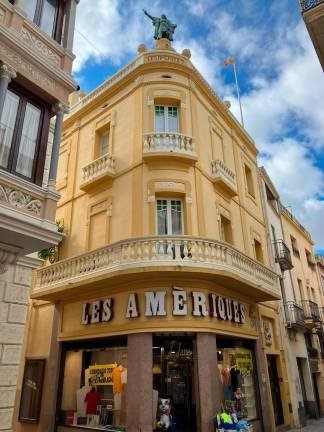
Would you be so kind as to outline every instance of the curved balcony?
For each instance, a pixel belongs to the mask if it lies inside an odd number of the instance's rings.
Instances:
[[[221,160],[217,159],[211,161],[212,169],[212,177],[214,184],[216,184],[227,193],[232,197],[237,195],[237,191],[235,175],[230,168],[228,168]]]
[[[106,154],[93,161],[82,168],[83,173],[82,177],[82,181],[80,185],[80,189],[86,191],[99,184],[114,177],[115,173],[115,160],[112,155]]]
[[[165,275],[173,277],[194,277],[207,279],[252,297],[257,301],[275,300],[280,298],[277,281],[277,274],[258,262],[250,258],[230,245],[219,241],[196,237],[182,236],[156,236],[127,239],[42,268],[37,270],[32,298],[55,300],[63,293],[71,292],[76,289],[75,293],[80,293],[81,288],[101,286],[109,281],[119,283],[125,281],[131,282],[135,276],[142,278],[152,278],[153,274],[161,278],[161,272]]]
[[[144,160],[149,161],[161,160],[162,158],[187,163],[191,165],[195,163],[197,159],[194,140],[192,137],[184,134],[173,132],[154,132],[144,134],[143,143],[143,156]]]

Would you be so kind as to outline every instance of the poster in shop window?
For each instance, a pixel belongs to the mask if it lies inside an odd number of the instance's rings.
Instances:
[[[252,372],[253,370],[253,362],[252,351],[248,349],[238,348],[240,349],[235,349],[235,368],[240,371],[241,375],[246,375]]]
[[[89,385],[92,386],[109,385],[113,385],[113,371],[117,366],[116,362],[113,364],[95,365],[91,365],[89,368]]]

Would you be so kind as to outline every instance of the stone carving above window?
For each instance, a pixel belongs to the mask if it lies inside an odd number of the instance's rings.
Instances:
[[[21,31],[21,36],[24,41],[30,46],[31,46],[46,58],[46,60],[58,67],[60,67],[60,57],[51,49],[44,43],[34,35],[25,28],[23,27]]]
[[[34,197],[30,195],[18,190],[14,190],[14,189],[10,187],[0,183],[0,202],[4,202],[14,207],[22,209],[30,212],[40,217],[42,206],[42,202]]]

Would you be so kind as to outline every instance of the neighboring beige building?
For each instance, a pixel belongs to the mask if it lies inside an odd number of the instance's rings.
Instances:
[[[302,11],[302,15],[307,28],[309,34],[312,41],[318,57],[324,71],[324,0],[300,0]]]
[[[100,430],[107,422],[127,427],[127,432],[140,431],[151,432],[158,416],[157,397],[172,397],[178,430],[214,432],[214,417],[222,407],[233,409],[242,418],[252,422],[255,431],[276,431],[276,425],[295,425],[289,409],[290,396],[276,305],[263,303],[280,299],[278,276],[272,269],[267,247],[267,231],[258,181],[257,150],[252,140],[190,61],[190,51],[176,52],[168,40],[160,39],[152,52],[140,44],[137,57],[91,93],[82,97],[71,109],[64,121],[56,188],[61,195],[56,216],[66,229],[66,236],[60,248],[58,261],[37,270],[33,287],[29,332],[26,336],[25,358],[38,360],[35,379],[44,394],[38,393],[40,413],[37,424],[15,423],[15,432],[52,430],[55,424],[59,432],[78,430],[70,425],[84,422],[85,407],[82,403],[89,383],[97,383],[100,395]],[[29,409],[28,395],[31,390],[23,386],[23,409]],[[44,362],[54,373],[41,378]],[[275,412],[279,400],[281,405],[280,418]]]
[[[62,239],[62,235],[58,233],[55,218],[56,207],[59,196],[54,187],[55,183],[60,136],[63,116],[68,102],[68,95],[77,87],[71,75],[73,57],[72,50],[76,4],[79,0],[0,0],[0,431],[11,432],[11,427],[19,364],[25,327],[32,275],[32,269],[39,265],[39,260],[26,255],[57,244]],[[56,120],[49,138],[50,119],[56,115]]]
[[[324,347],[322,338],[324,294],[321,285],[313,251],[313,242],[309,233],[287,209],[281,204],[280,209],[284,238],[285,243],[290,247],[293,267],[291,272],[294,302],[302,309],[302,317],[306,328],[304,335],[308,355],[312,381],[313,393],[315,397],[313,401],[308,399],[312,392],[306,389],[310,387],[306,380],[308,367],[306,362],[299,364],[300,376],[304,376],[305,380],[304,385],[302,382],[302,393],[307,414],[312,416],[319,415],[324,413]]]
[[[263,166],[260,170],[260,182],[263,193],[264,206],[268,229],[269,251],[272,257],[273,269],[281,276],[279,281],[282,298],[280,302],[280,330],[282,335],[290,387],[292,410],[295,426],[299,427],[306,424],[307,417],[317,418],[320,412],[317,402],[316,389],[313,382],[314,360],[309,358],[308,346],[305,337],[315,322],[309,322],[308,310],[311,306],[315,310],[317,305],[308,302],[309,298],[305,293],[298,295],[298,287],[306,284],[305,273],[301,273],[299,262],[296,270],[292,270],[295,264],[295,257],[300,258],[300,254],[297,250],[297,243],[305,243],[305,239],[298,241],[306,235],[308,251],[312,252],[312,243],[309,235],[294,218],[294,228],[290,226],[290,218],[284,223],[282,219],[289,214],[281,205],[279,195]],[[290,235],[292,230],[298,233],[298,240]],[[313,285],[317,291],[316,277],[312,279]],[[315,325],[320,329],[320,321]]]

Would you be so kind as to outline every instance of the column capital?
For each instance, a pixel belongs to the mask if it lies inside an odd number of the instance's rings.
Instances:
[[[1,62],[0,63],[0,79],[3,78],[4,78],[8,79],[9,83],[12,79],[16,78],[17,74],[15,70],[10,66],[5,63]]]
[[[58,102],[53,105],[52,106],[52,112],[56,115],[62,114],[67,114],[69,111],[69,107],[67,105],[60,102]]]

